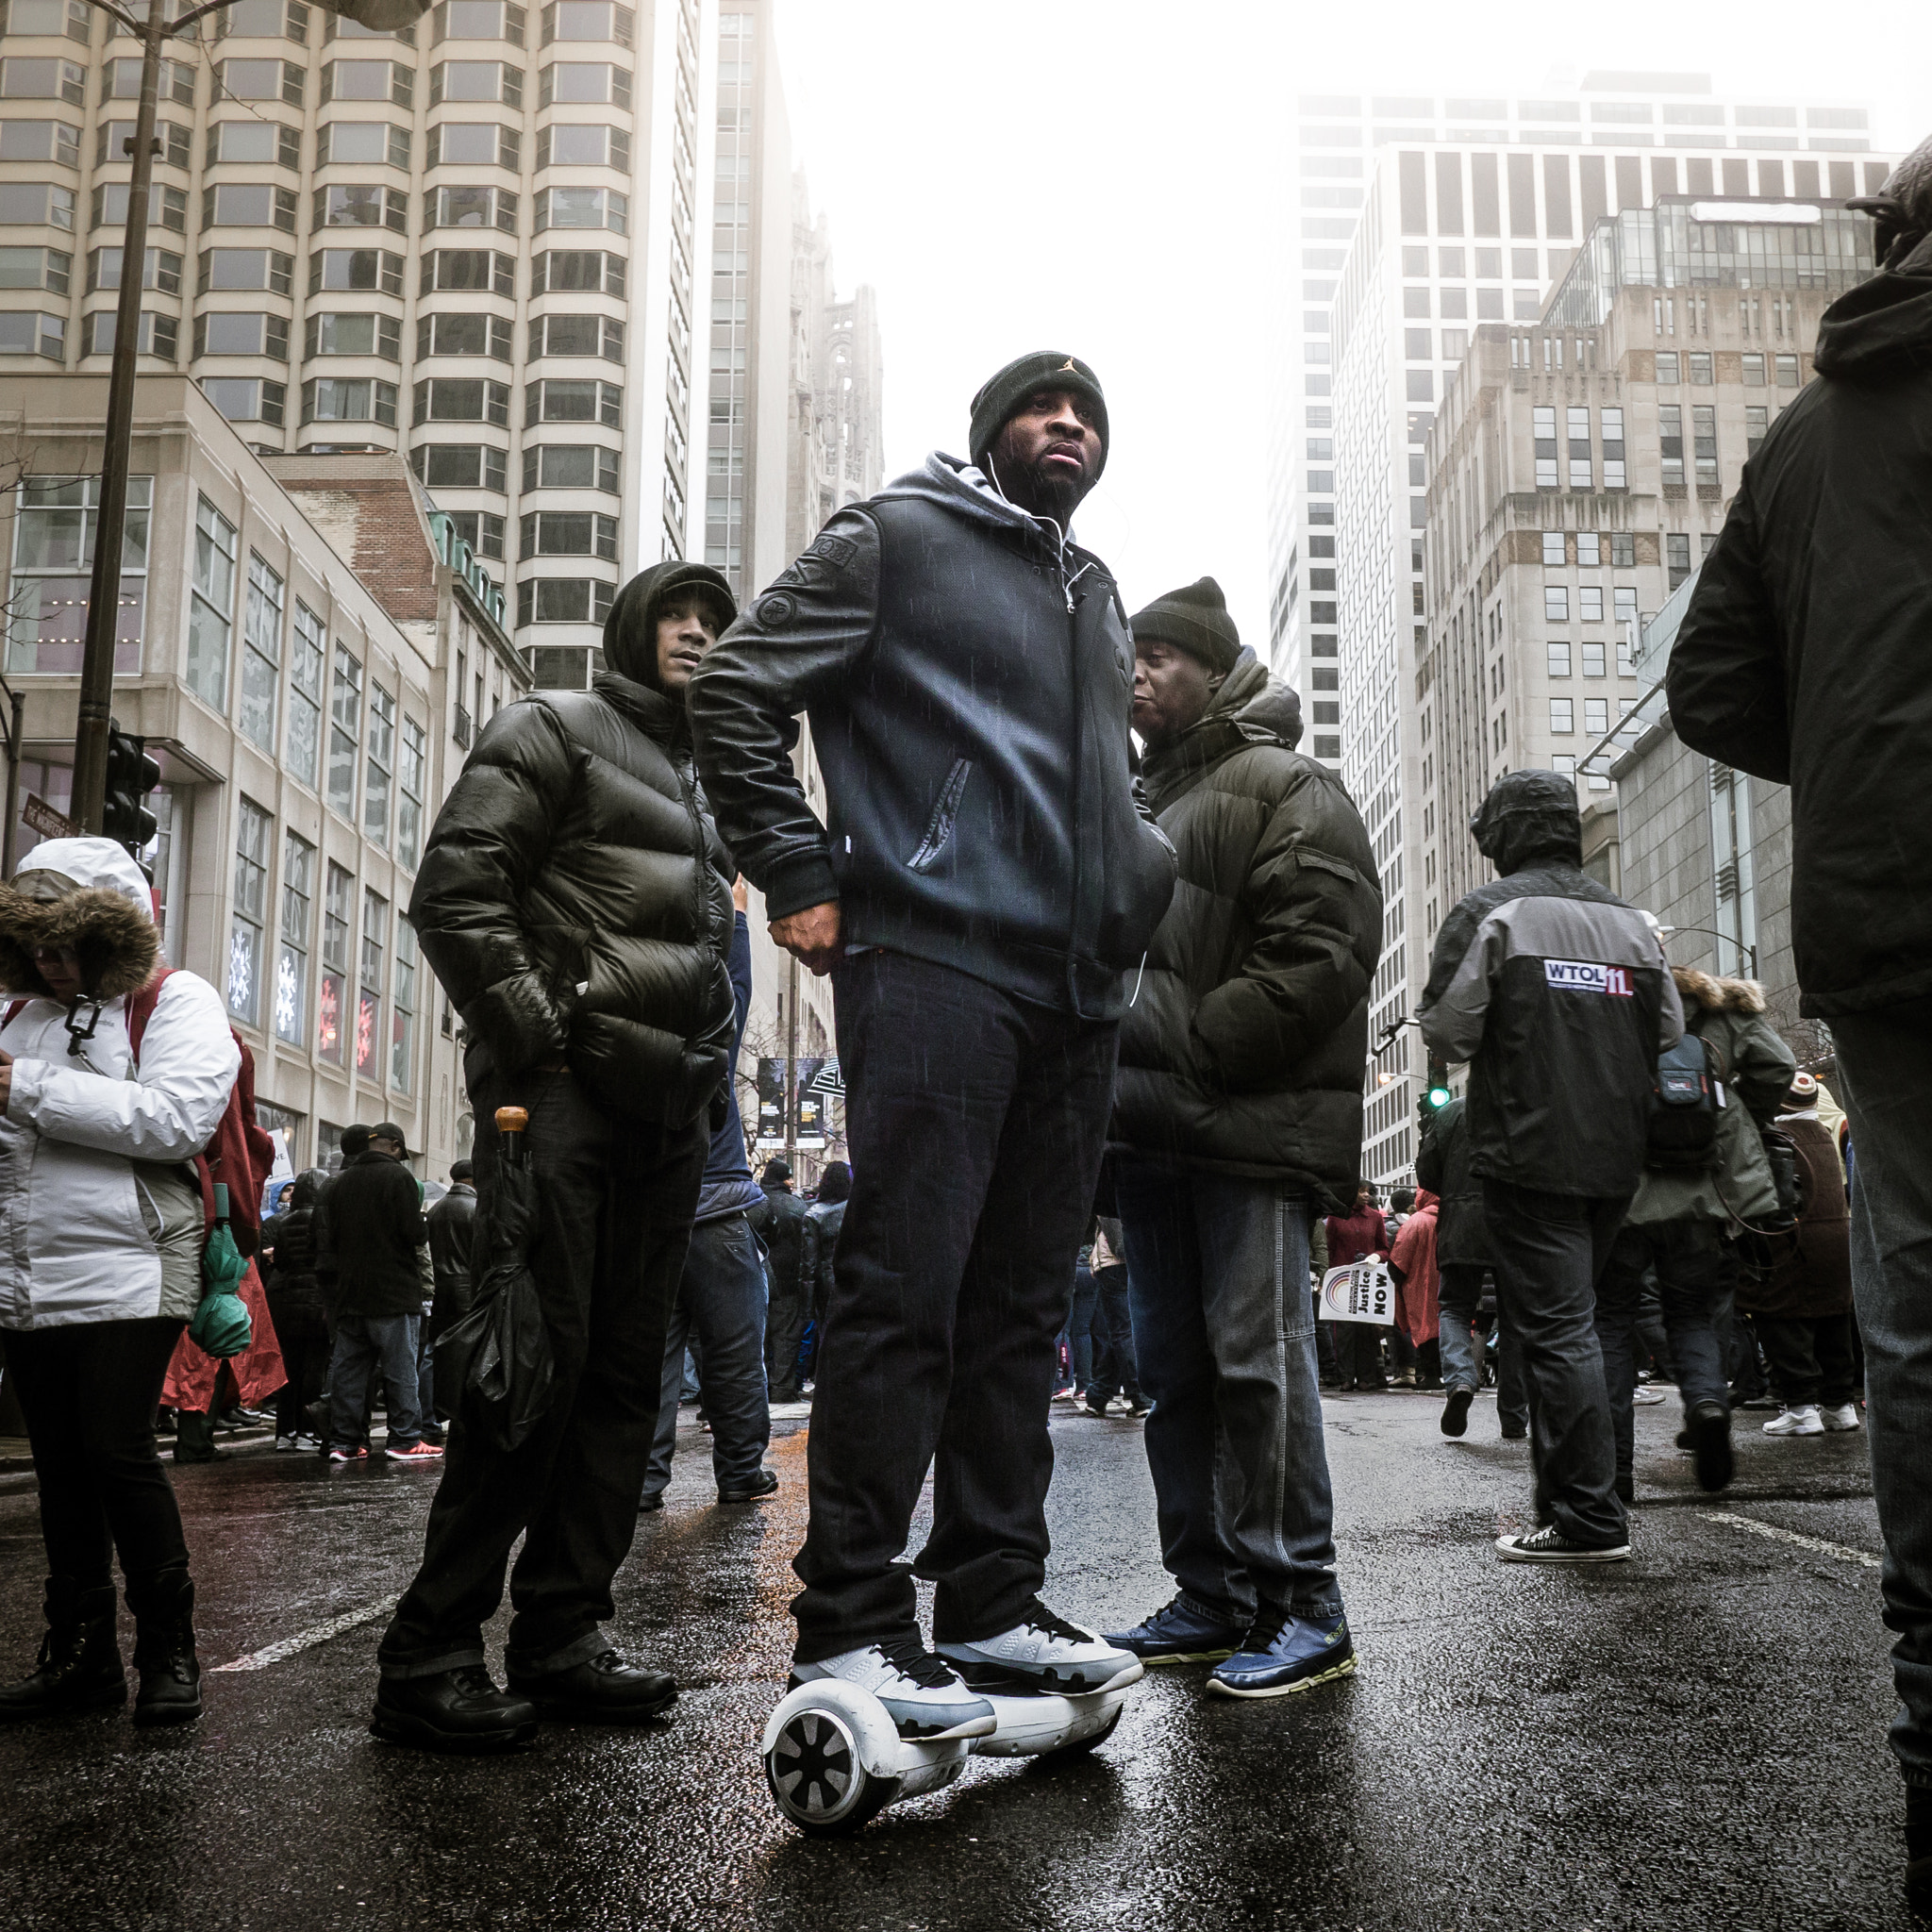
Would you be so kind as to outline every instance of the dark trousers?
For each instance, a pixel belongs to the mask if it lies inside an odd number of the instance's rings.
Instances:
[[[1381,1347],[1384,1337],[1393,1332],[1388,1327],[1366,1323],[1338,1322],[1327,1324],[1332,1331],[1339,1387],[1345,1391],[1353,1387],[1380,1389],[1389,1386],[1382,1367]]]
[[[159,1317],[62,1324],[4,1334],[7,1374],[25,1416],[38,1484],[41,1523],[50,1575],[72,1578],[83,1590],[109,1584],[118,1553],[130,1605],[138,1615],[153,1579],[163,1571],[187,1569],[189,1556],[174,1490],[158,1453],[152,1427],[170,1359],[185,1323]]]
[[[1500,1312],[1519,1337],[1526,1384],[1539,1516],[1546,1513],[1563,1536],[1582,1545],[1609,1548],[1627,1540],[1624,1507],[1615,1492],[1616,1449],[1602,1353],[1594,1325],[1595,1291],[1629,1205],[1628,1195],[1608,1199],[1554,1194],[1485,1177],[1484,1203]]]
[[[339,1313],[330,1368],[330,1435],[333,1447],[353,1448],[367,1438],[377,1376],[384,1385],[389,1447],[408,1448],[422,1438],[422,1416],[417,1375],[423,1317],[419,1314],[366,1315],[344,1311]]]
[[[701,1391],[706,1419],[710,1423],[714,1474],[720,1490],[745,1488],[758,1477],[771,1435],[764,1357],[766,1280],[755,1236],[741,1211],[696,1225],[668,1321],[656,1433],[642,1491],[646,1497],[661,1494],[670,1479],[688,1341],[694,1333],[702,1345]]]
[[[1836,1408],[1853,1401],[1857,1385],[1852,1320],[1848,1312],[1825,1317],[1781,1317],[1753,1314],[1752,1322],[1770,1365],[1772,1381],[1781,1402],[1789,1408],[1822,1403]]]
[[[332,1348],[325,1332],[318,1319],[311,1327],[292,1322],[286,1327],[277,1324],[276,1336],[288,1379],[276,1397],[276,1434],[282,1437],[292,1437],[309,1430],[308,1409],[321,1393]]]
[[[1453,1262],[1441,1264],[1439,1300],[1443,1379],[1448,1386],[1478,1390],[1483,1382],[1482,1355],[1487,1346],[1486,1321],[1479,1313],[1487,1267],[1480,1263]],[[1498,1307],[1496,1399],[1499,1423],[1528,1428],[1528,1405],[1524,1390],[1520,1345]]]
[[[760,1318],[764,1368],[771,1402],[797,1401],[802,1395],[800,1359],[802,1342],[808,1317],[808,1284],[800,1270],[790,1283],[767,1277],[769,1301],[761,1295]]]
[[[499,1172],[497,1138],[490,1122],[499,1105],[528,1107],[527,1150],[538,1180],[542,1219],[529,1263],[541,1298],[556,1370],[550,1410],[516,1451],[506,1452],[466,1423],[458,1400],[447,1457],[427,1526],[423,1563],[380,1643],[382,1668],[399,1674],[427,1674],[482,1660],[481,1628],[500,1605],[510,1547],[525,1537],[509,1584],[514,1611],[508,1651],[525,1669],[562,1668],[608,1647],[597,1626],[612,1615],[609,1582],[629,1550],[658,1408],[668,1308],[683,1269],[709,1135],[704,1118],[673,1129],[615,1114],[595,1104],[568,1073],[505,1079],[483,1068],[468,1083],[479,1128],[474,1152],[480,1230],[489,1221]]]
[[[833,973],[854,1182],[824,1322],[809,1446],[810,1527],[794,1567],[805,1588],[793,1604],[801,1662],[917,1630],[914,1575],[899,1559],[928,1467],[935,1471],[934,1527],[914,1567],[937,1585],[933,1634],[939,1641],[972,1641],[1013,1626],[1042,1583],[1048,1544],[1043,1504],[1054,1461],[1047,1424],[1058,1331],[1097,1181],[1115,1068],[1117,1028],[1031,1005],[950,968],[877,949],[848,958]]]
[[[1098,1310],[1099,1290],[1086,1262],[1078,1262],[1074,1270],[1071,1304],[1064,1329],[1068,1353],[1068,1384],[1082,1394],[1093,1380],[1095,1347],[1095,1325]]]
[[[1093,1345],[1093,1367],[1085,1393],[1090,1404],[1099,1406],[1118,1395],[1135,1403],[1143,1399],[1138,1373],[1126,1267],[1108,1267],[1091,1276],[1096,1293],[1095,1311],[1091,1330]]]
[[[1634,1396],[1638,1359],[1638,1326],[1647,1271],[1655,1271],[1660,1310],[1687,1420],[1694,1405],[1710,1400],[1728,1406],[1728,1381],[1711,1313],[1721,1291],[1719,1236],[1707,1223],[1672,1222],[1642,1225],[1627,1224],[1618,1233],[1597,1288],[1595,1323],[1614,1430],[1618,1472],[1627,1475],[1634,1470]]]

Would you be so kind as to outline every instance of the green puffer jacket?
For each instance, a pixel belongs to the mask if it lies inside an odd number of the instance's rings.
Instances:
[[[1294,750],[1301,729],[1299,700],[1244,649],[1206,715],[1174,742],[1147,755],[1143,773],[1151,805],[1178,855],[1179,879],[1172,903],[1153,939],[1123,1024],[1110,1146],[1241,1175],[1286,1181],[1344,1212],[1359,1178],[1368,993],[1381,941],[1382,900],[1370,837],[1339,778]]]
[[[425,955],[474,1036],[506,1074],[564,1062],[594,1099],[612,1111],[677,1127],[706,1112],[727,1074],[736,1014],[726,964],[734,924],[731,862],[698,792],[685,708],[656,687],[656,613],[674,591],[704,586],[731,608],[722,576],[701,565],[665,564],[641,574],[620,592],[605,632],[606,665],[591,691],[548,693],[501,709],[485,727],[433,827],[409,909]]]
[[[1794,1055],[1764,1018],[1764,994],[1754,982],[1714,977],[1689,968],[1672,969],[1682,999],[1687,1030],[1701,1037],[1728,1102],[1718,1115],[1719,1167],[1707,1170],[1664,1171],[1646,1169],[1626,1220],[1640,1225],[1683,1221],[1719,1224],[1735,1234],[1739,1221],[1754,1221],[1774,1214],[1777,1206],[1775,1188],[1758,1126],[1774,1123],[1795,1073]]]

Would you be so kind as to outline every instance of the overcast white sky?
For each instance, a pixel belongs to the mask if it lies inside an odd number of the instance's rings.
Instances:
[[[1719,91],[1870,102],[1875,147],[1907,148],[1932,132],[1932,9],[1918,2],[1876,15],[1778,0],[1743,8],[1708,0],[1633,0],[1566,9],[1541,0],[1307,5],[1282,0],[1158,5],[1140,0],[774,0],[796,158],[808,168],[814,205],[828,214],[841,293],[866,280],[878,291],[884,338],[889,476],[940,446],[962,455],[969,396],[996,366],[1028,348],[1064,348],[1092,362],[1108,394],[1113,455],[1076,530],[1119,574],[1130,609],[1206,573],[1221,580],[1246,641],[1265,645],[1265,372],[1258,312],[1296,183],[1284,124],[1297,92],[1507,92],[1541,89],[1557,67],[1709,71]]]

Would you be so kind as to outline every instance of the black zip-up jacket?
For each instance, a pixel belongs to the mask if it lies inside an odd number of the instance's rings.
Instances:
[[[694,675],[689,694],[699,770],[723,835],[775,918],[837,899],[846,945],[877,945],[958,968],[1034,1002],[1100,1019],[1118,1015],[1123,972],[1138,962],[1174,891],[1174,853],[1137,804],[1129,727],[1133,651],[1117,589],[1101,562],[1001,498],[958,459],[934,455],[923,469],[832,519],[810,547],[745,610]],[[824,824],[814,814],[791,758],[804,710],[827,788]]]
[[[1492,788],[1473,828],[1479,847],[1504,875],[1466,895],[1442,923],[1418,1016],[1427,1044],[1451,1063],[1469,1062],[1468,1115],[1474,1174],[1542,1192],[1604,1199],[1631,1195],[1641,1181],[1657,1055],[1682,1037],[1682,1008],[1658,942],[1642,915],[1580,870],[1580,824],[1574,784],[1552,771],[1508,773]]]
[[[434,1282],[434,1324],[439,1332],[467,1312],[474,1299],[473,1249],[478,1194],[469,1182],[456,1183],[425,1214]]]
[[[1465,1099],[1453,1098],[1435,1113],[1423,1134],[1415,1164],[1417,1184],[1440,1196],[1436,1257],[1439,1265],[1489,1266],[1492,1263],[1480,1180],[1473,1174]]]
[[[334,1178],[328,1191],[328,1222],[339,1276],[338,1312],[364,1316],[421,1315],[425,1302],[424,1261],[427,1237],[419,1185],[405,1164],[373,1149],[350,1161]]]
[[[1849,291],[1825,311],[1815,356],[1817,375],[1781,413],[1745,471],[1723,529],[1703,566],[1672,653],[1666,685],[1671,723],[1685,744],[1728,765],[1792,787],[1792,944],[1805,1014],[1827,1017],[1890,1006],[1932,994],[1932,890],[1915,831],[1932,762],[1932,240],[1901,264]]]
[[[1207,713],[1173,742],[1149,751],[1143,768],[1150,802],[1176,851],[1180,883],[1152,942],[1123,1024],[1110,1145],[1248,1177],[1279,1179],[1341,1208],[1353,1201],[1359,1174],[1369,990],[1381,942],[1383,906],[1371,839],[1340,779],[1293,749],[1302,731],[1298,699],[1244,649]]]
[[[426,958],[495,1069],[509,1073],[563,1062],[604,1108],[674,1127],[690,1124],[712,1104],[727,1073],[736,1016],[726,965],[733,927],[732,866],[698,793],[684,709],[656,687],[656,612],[672,592],[696,582],[722,589],[723,579],[703,565],[662,564],[641,574],[621,591],[605,631],[606,668],[589,692],[547,694],[505,708],[485,727],[432,829],[409,909]]]
[[[808,1205],[781,1184],[764,1187],[762,1200],[746,1209],[748,1220],[765,1244],[771,1297],[774,1307],[782,1298],[797,1299],[810,1306],[815,1244],[811,1242]]]

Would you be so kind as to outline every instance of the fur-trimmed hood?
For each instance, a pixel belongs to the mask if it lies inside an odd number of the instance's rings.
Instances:
[[[1687,1003],[1693,1001],[1708,1010],[1730,1010],[1760,1015],[1766,1010],[1767,1001],[1762,986],[1755,981],[1711,975],[1695,969],[1674,966],[1671,970],[1680,994]]]
[[[158,936],[153,920],[151,889],[127,850],[107,839],[88,837],[50,841],[39,845],[22,860],[12,884],[0,884],[0,991],[16,995],[50,997],[50,991],[31,961],[35,947],[72,947],[76,954],[90,996],[102,1001],[135,992],[151,979],[159,958]]]

